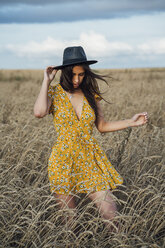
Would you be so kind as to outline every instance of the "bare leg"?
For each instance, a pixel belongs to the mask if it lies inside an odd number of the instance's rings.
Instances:
[[[73,217],[76,213],[77,209],[76,211],[76,206],[75,197],[71,195],[58,194],[54,193],[54,195],[56,198],[57,203],[59,204],[59,208],[62,209],[67,209],[67,208],[72,211],[68,211],[72,214],[66,217],[68,217],[66,221],[66,219],[65,216],[62,216],[62,223],[66,224],[65,223],[67,222],[70,226],[72,225],[74,221],[74,217]]]
[[[117,209],[116,204],[112,196],[112,192],[109,190],[105,190],[107,191],[100,191],[92,193],[90,193],[88,197],[95,202],[95,204],[99,210],[100,215],[105,219],[108,220],[113,220],[113,219],[117,214]],[[106,225],[109,231],[118,232],[118,228],[113,227],[113,225],[109,226],[109,223],[105,222]],[[115,227],[116,225],[118,223],[115,223]]]

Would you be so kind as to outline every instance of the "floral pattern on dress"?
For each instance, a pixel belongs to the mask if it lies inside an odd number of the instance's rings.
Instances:
[[[85,193],[110,189],[115,189],[119,185],[123,183],[123,179],[109,161],[105,153],[98,144],[97,140],[92,136],[94,124],[96,119],[94,111],[88,102],[85,96],[83,98],[83,105],[80,120],[77,116],[70,100],[59,82],[54,86],[49,85],[48,96],[52,99],[52,103],[49,112],[53,117],[54,126],[58,136],[56,142],[52,148],[48,163],[48,176],[50,184],[50,190],[55,193],[69,195],[70,192],[75,193]],[[95,98],[100,101],[102,98],[95,94]]]

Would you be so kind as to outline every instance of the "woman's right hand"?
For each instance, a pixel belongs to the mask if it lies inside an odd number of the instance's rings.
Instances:
[[[53,79],[54,79],[56,74],[58,70],[56,69],[52,69],[55,67],[52,66],[47,67],[44,71],[44,80],[48,82],[50,84]]]

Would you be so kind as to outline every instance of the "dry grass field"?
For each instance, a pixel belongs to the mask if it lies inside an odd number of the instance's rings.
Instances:
[[[47,166],[52,147],[56,139],[56,133],[54,128],[52,114],[40,119],[35,118],[33,114],[33,107],[40,90],[43,78],[43,70],[0,70],[0,128],[1,132],[0,151],[0,248],[18,247],[37,248],[61,248],[65,247],[106,248],[161,248],[165,247],[165,204],[164,200],[165,186],[165,146],[165,100],[165,68],[148,69],[98,70],[101,73],[110,73],[113,78],[109,87],[104,83],[98,81],[101,92],[107,92],[102,96],[112,104],[101,101],[105,119],[110,121],[130,118],[137,113],[147,111],[149,116],[149,121],[147,125],[101,134],[94,127],[94,135],[111,162],[124,179],[124,184],[114,190],[114,196],[118,209],[118,214],[115,218],[119,221],[121,230],[119,233],[109,233],[105,226],[105,222],[100,216],[93,203],[83,194],[77,198],[78,215],[76,222],[79,227],[78,235],[68,226],[61,223],[60,216],[69,214],[69,209],[59,210],[54,196],[50,192],[47,171]],[[59,75],[57,75],[56,81],[51,84],[58,82]]]

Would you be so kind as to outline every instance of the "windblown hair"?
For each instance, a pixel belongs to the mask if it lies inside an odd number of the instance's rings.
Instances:
[[[95,112],[96,120],[97,121],[98,116],[98,112],[95,98],[95,94],[102,98],[103,99],[107,102],[101,95],[102,94],[99,89],[97,79],[104,81],[108,86],[108,82],[104,78],[110,76],[105,75],[101,75],[94,73],[91,69],[88,64],[78,64],[83,67],[85,71],[85,75],[83,80],[81,84],[80,83],[80,87],[84,94],[90,105],[94,111]],[[72,70],[75,65],[71,66],[68,66],[63,68],[61,73],[60,82],[61,85],[65,91],[68,91],[72,93],[75,92],[75,89],[72,83],[73,73],[72,75]]]

